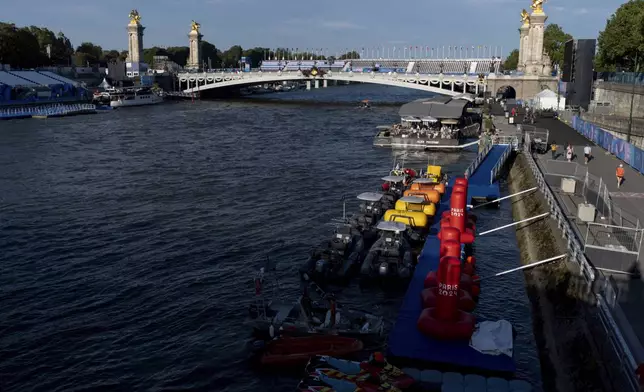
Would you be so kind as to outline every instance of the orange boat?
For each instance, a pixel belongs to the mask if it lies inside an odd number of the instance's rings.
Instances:
[[[277,365],[286,366],[296,366],[300,365],[304,366],[312,356],[321,355],[325,355],[337,357],[345,357],[358,352],[362,350],[364,346],[360,340],[356,339],[332,335],[315,335],[317,336],[293,337],[282,337],[268,342],[265,349],[260,359],[260,363],[265,366],[273,366]]]

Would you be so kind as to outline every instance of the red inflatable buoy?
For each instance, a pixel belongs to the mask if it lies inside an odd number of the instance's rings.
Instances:
[[[452,192],[462,192],[467,194],[467,187],[466,187],[462,185],[454,185],[452,188]]]
[[[464,290],[470,293],[472,297],[477,298],[480,294],[480,284],[475,281],[479,276],[474,275],[470,275],[462,273],[460,278],[459,287]],[[424,281],[424,287],[429,288],[438,287],[438,274],[434,271],[430,271],[427,275]]]
[[[466,187],[467,188],[469,183],[468,179],[467,179],[464,177],[459,177],[455,179],[454,185],[462,185]]]
[[[458,309],[462,310],[466,312],[470,312],[474,310],[476,306],[476,302],[475,302],[470,294],[466,290],[458,289]],[[423,305],[423,308],[431,308],[436,306],[436,302],[439,294],[439,287],[434,287],[432,288],[424,289],[421,293],[421,297]]]
[[[447,240],[441,241],[440,258],[447,256],[455,257],[460,260],[461,256],[461,247],[460,242],[449,239]]]
[[[475,322],[474,316],[459,309],[459,282],[461,275],[461,263],[459,259],[454,257],[443,257],[439,264],[437,295],[435,297],[435,307],[424,309],[419,318],[417,324],[418,329],[423,333],[438,339],[451,340],[461,340],[469,339],[474,332]]]

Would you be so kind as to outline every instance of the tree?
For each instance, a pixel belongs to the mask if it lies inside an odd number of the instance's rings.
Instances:
[[[601,31],[598,37],[598,53],[596,61],[596,65],[599,70],[606,71],[614,71],[618,69],[635,70],[635,57],[639,53],[641,59],[644,48],[644,33],[643,29],[644,13],[644,0],[632,0],[620,6],[612,16],[607,21],[605,29]]]
[[[202,61],[207,64],[211,64],[209,66],[213,68],[218,68],[221,62],[221,52],[217,49],[215,45],[212,44],[207,41],[202,41],[201,51],[202,55]]]
[[[543,44],[544,50],[550,57],[552,65],[561,68],[563,65],[565,42],[573,38],[572,36],[564,31],[558,24],[549,24],[544,31],[544,40]]]
[[[32,68],[50,64],[48,59],[41,51],[37,37],[27,28],[18,28],[13,24],[0,23],[0,63],[9,64],[13,67],[20,68]]]
[[[510,52],[510,53],[503,64],[504,71],[505,70],[516,70],[518,65],[519,59],[519,49],[515,49]]]
[[[346,53],[341,55],[340,55],[339,59],[341,60],[352,59],[360,59],[360,56],[358,52],[354,51],[350,51]]]
[[[166,49],[169,59],[174,62],[180,66],[185,66],[189,57],[189,47],[185,46],[180,47],[170,47]]]
[[[98,64],[101,59],[103,55],[103,50],[101,47],[89,42],[84,42],[76,49],[75,58],[75,62],[77,66],[81,66],[93,65]]]
[[[243,51],[240,45],[235,45],[230,48],[221,54],[221,60],[226,68],[233,68],[239,66],[239,62],[242,56]]]

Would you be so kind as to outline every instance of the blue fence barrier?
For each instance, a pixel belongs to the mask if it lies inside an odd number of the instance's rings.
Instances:
[[[616,137],[592,123],[583,120],[577,116],[572,116],[572,127],[578,132],[588,139],[611,153],[639,172],[644,174],[644,164],[643,160],[644,154],[643,150],[628,143],[624,140]]]

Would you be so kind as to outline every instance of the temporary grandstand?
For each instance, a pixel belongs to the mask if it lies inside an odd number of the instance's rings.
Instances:
[[[362,72],[371,72],[390,73],[388,72],[431,74],[460,75],[475,75],[495,73],[500,73],[502,61],[498,58],[490,59],[420,59],[416,60],[394,59],[380,60],[362,59],[340,60],[330,64],[325,61],[306,61],[289,60],[282,61],[277,60],[261,62],[260,70],[265,71],[287,71],[308,70],[315,66],[322,69]]]
[[[25,71],[15,71],[0,71],[0,105],[16,105],[73,101],[86,100],[89,96],[87,90],[81,87],[79,83],[49,71],[37,71],[33,70]]]

